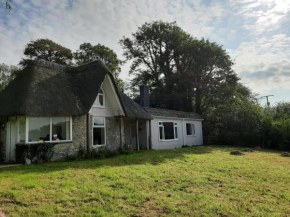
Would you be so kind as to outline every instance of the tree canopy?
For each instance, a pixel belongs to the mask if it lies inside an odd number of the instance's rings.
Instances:
[[[26,66],[28,61],[39,59],[45,60],[51,62],[53,62],[64,65],[71,65],[72,63],[73,55],[70,49],[64,47],[48,39],[40,39],[33,41],[33,40],[28,43],[25,48],[24,52],[25,58],[21,59],[20,65],[25,66]]]
[[[3,63],[1,64],[0,65],[0,92],[2,92],[6,87],[16,76],[19,70],[20,69],[16,66],[9,66]]]
[[[73,55],[76,62],[76,64],[80,65],[88,63],[98,59],[104,62],[104,63],[113,74],[116,80],[117,84],[120,89],[123,89],[124,84],[122,80],[119,77],[121,70],[122,61],[118,58],[116,53],[111,49],[105,46],[100,44],[94,45],[94,46],[89,43],[82,43],[79,48]]]
[[[163,108],[190,111],[195,111],[202,114],[212,105],[226,97],[233,97],[239,79],[236,74],[232,69],[233,62],[225,50],[219,45],[203,39],[198,40],[180,28],[175,22],[170,23],[159,21],[155,21],[151,23],[146,23],[139,28],[137,32],[133,33],[131,38],[125,37],[119,42],[124,50],[124,55],[127,61],[132,61],[130,69],[130,74],[134,74],[135,77],[132,82],[132,86],[136,86],[144,83],[150,87],[150,94],[152,106]]]

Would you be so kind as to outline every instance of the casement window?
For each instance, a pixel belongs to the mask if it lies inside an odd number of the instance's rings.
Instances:
[[[19,119],[19,142],[35,143],[44,142],[57,142],[72,141],[72,117],[27,117],[25,122]],[[24,138],[24,134],[25,136],[27,138]]]
[[[162,140],[177,140],[178,138],[178,128],[177,123],[173,122],[159,122],[159,139]]]
[[[186,123],[186,130],[187,136],[195,136],[195,124],[191,123]]]
[[[94,117],[93,120],[93,145],[96,146],[105,146],[106,144],[106,135],[105,122],[105,118]]]
[[[98,95],[93,105],[93,107],[105,107],[105,94],[103,88],[100,88]]]

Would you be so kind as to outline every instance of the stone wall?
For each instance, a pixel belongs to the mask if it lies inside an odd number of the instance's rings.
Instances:
[[[121,119],[118,117],[107,117],[105,118],[106,124],[106,148],[110,150],[116,150],[120,148],[121,144],[125,144],[124,143],[124,125],[122,122],[122,130],[120,133],[120,123]],[[92,146],[92,121],[93,117],[91,115],[90,120],[90,143]],[[92,149],[96,149],[98,147],[92,147]],[[120,139],[122,139],[122,143],[121,143]],[[122,138],[121,137],[122,134]]]
[[[82,149],[86,152],[86,146],[87,142],[86,137],[87,136],[86,131],[86,117],[85,115],[83,116],[73,116],[72,119],[72,128],[73,135],[72,142],[62,143],[55,145],[54,150],[54,155],[52,160],[54,161],[63,159],[69,156],[78,155],[80,149]]]
[[[0,118],[0,163],[3,163],[5,160],[6,142],[6,128],[7,130],[6,118],[5,120]],[[3,130],[1,127],[2,124],[5,124],[5,128]]]

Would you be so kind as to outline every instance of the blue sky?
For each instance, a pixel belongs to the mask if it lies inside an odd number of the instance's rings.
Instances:
[[[242,83],[250,88],[256,93],[261,95],[270,94],[276,95],[270,99],[272,103],[283,100],[290,101],[290,0],[208,0],[204,1],[198,0],[79,0],[12,0],[13,11],[9,13],[5,8],[5,0],[2,0],[0,11],[0,63],[17,64],[21,59],[24,47],[30,40],[41,38],[48,38],[75,51],[82,42],[89,42],[93,44],[101,43],[113,49],[122,60],[122,50],[118,42],[123,36],[128,36],[144,23],[156,20],[161,20],[170,22],[174,21],[186,31],[197,38],[205,38],[223,45],[235,62],[234,70],[238,73]],[[129,64],[125,64],[122,68],[121,77],[126,80],[130,79],[128,74]],[[260,102],[264,104],[265,100]]]

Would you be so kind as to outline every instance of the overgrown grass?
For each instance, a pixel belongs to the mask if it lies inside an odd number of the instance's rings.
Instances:
[[[279,152],[261,151],[246,154],[242,156],[235,156],[228,154],[234,148],[217,146],[202,147],[157,151],[146,151],[109,159],[53,163],[38,165],[21,166],[12,168],[0,169],[0,209],[9,216],[48,216],[57,215],[66,216],[70,215],[85,216],[219,216],[285,216],[290,215],[290,158],[282,157]]]

